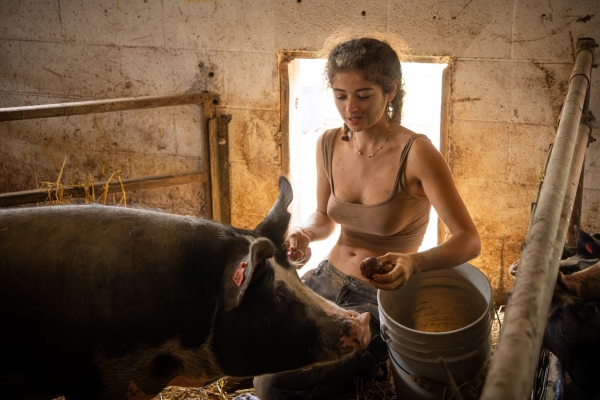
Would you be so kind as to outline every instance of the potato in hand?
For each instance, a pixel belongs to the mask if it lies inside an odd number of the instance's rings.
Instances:
[[[366,257],[360,264],[360,271],[362,276],[368,279],[372,279],[372,274],[387,274],[393,269],[394,265],[390,263],[383,264],[379,261],[378,261],[376,257]]]

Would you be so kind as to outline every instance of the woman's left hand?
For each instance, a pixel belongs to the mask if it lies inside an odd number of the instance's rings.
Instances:
[[[376,258],[383,264],[390,263],[395,266],[388,274],[373,274],[372,279],[368,282],[378,289],[387,290],[394,290],[399,289],[404,286],[409,277],[414,273],[416,265],[409,254],[399,253],[388,253],[384,255]]]

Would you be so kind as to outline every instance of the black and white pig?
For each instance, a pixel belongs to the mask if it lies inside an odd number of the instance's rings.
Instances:
[[[547,323],[544,334],[544,345],[555,355],[572,380],[576,395],[578,400],[600,400],[600,365],[598,361],[600,357],[600,262],[584,270],[568,275],[558,274],[557,284],[554,291]]]
[[[564,275],[569,275],[575,272],[581,271],[595,264],[600,261],[600,233],[596,233],[590,234],[576,227],[577,236],[576,241],[576,246],[572,247],[565,245],[562,252],[561,259],[559,263],[559,271]],[[512,276],[516,276],[520,263],[519,259],[509,267],[509,272]]]
[[[226,226],[213,221],[142,210],[101,206],[65,206],[0,210],[0,393],[10,398],[65,395],[67,399],[148,399],[169,385],[199,387],[223,376],[252,376],[295,369],[340,358],[353,351],[367,346],[370,340],[369,315],[347,311],[322,298],[304,286],[287,258],[284,240],[290,217],[287,208],[293,197],[288,179],[281,177],[279,198],[261,224],[253,231]]]
[[[576,243],[576,247],[572,248],[564,245],[563,254],[560,262],[559,271],[566,275],[586,269],[600,261],[600,233],[596,233],[590,234],[576,227],[577,236]]]

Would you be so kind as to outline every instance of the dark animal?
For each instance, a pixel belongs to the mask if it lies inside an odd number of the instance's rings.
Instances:
[[[0,210],[0,391],[4,398],[43,398],[63,394],[68,399],[149,399],[169,385],[199,387],[225,375],[244,377],[295,369],[340,358],[356,349],[366,347],[370,340],[369,315],[344,310],[318,296],[302,284],[293,265],[289,263],[283,241],[290,217],[286,210],[292,199],[291,185],[281,177],[279,198],[262,223],[253,231],[226,226],[213,221],[148,211],[101,206],[65,206]]]
[[[544,345],[558,358],[560,367],[567,371],[573,383],[577,398],[581,400],[600,399],[600,384],[597,379],[600,374],[600,366],[597,362],[600,356],[600,233],[589,234],[577,228],[576,247],[564,247],[556,284],[544,333]],[[519,260],[510,266],[510,274],[516,276],[519,266]]]
[[[589,234],[578,228],[576,228],[577,234],[576,247],[572,248],[564,245],[563,256],[560,262],[559,271],[565,275],[569,275],[575,272],[581,271],[597,263],[600,259],[600,233]],[[566,254],[568,257],[564,258]]]
[[[577,237],[575,247],[564,245],[559,266],[559,270],[562,274],[567,275],[586,269],[600,261],[600,233],[596,233],[590,234],[576,227]],[[509,272],[512,276],[516,276],[519,266],[519,260],[518,260],[509,267]]]
[[[543,341],[545,346],[556,356],[571,378],[577,398],[581,400],[600,400],[600,384],[598,380],[600,373],[600,365],[597,361],[600,357],[600,262],[584,270],[570,275],[564,275],[559,271],[557,283],[553,296]]]

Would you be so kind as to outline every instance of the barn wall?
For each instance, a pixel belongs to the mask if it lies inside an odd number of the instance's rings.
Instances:
[[[438,2],[415,0],[372,0],[363,2],[331,0],[217,0],[131,1],[4,0],[0,17],[0,107],[107,98],[173,94],[205,89],[220,94],[219,113],[231,115],[229,150],[231,162],[232,224],[251,228],[261,220],[277,195],[276,180],[282,169],[279,147],[279,86],[276,50],[317,50],[335,29],[351,26],[366,34],[375,29],[403,37],[415,55],[447,55],[453,57],[449,111],[448,162],[460,191],[483,237],[482,255],[472,262],[491,278],[499,304],[512,281],[505,271],[517,257],[527,228],[530,205],[557,122],[572,65],[572,46],[577,37],[588,36],[600,41],[600,0],[473,0]],[[31,189],[43,181],[55,180],[65,157],[69,158],[65,179],[75,182],[88,172],[100,181],[119,169],[123,178],[193,170],[201,164],[200,113],[196,105],[124,113],[0,123],[0,192]],[[600,141],[588,148],[584,197],[583,229],[600,232]],[[140,201],[173,212],[197,214],[203,203],[200,188],[189,185],[142,193]],[[600,116],[600,74],[595,69],[591,109]]]

